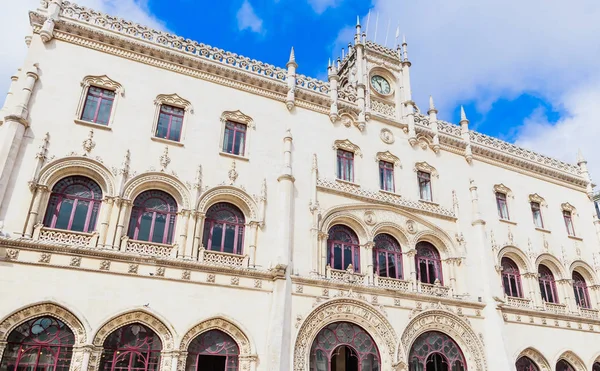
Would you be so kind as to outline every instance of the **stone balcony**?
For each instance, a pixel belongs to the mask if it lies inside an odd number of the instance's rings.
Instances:
[[[222,252],[207,250],[203,247],[200,247],[199,252],[199,262],[206,264],[226,266],[240,268],[248,266],[249,255],[241,255]]]
[[[141,241],[129,239],[126,235],[121,240],[121,251],[129,253],[137,254],[145,256],[150,256],[162,258],[176,257],[177,251],[177,245],[173,244],[174,245],[163,244],[145,241]]]
[[[536,305],[532,299],[506,296],[504,298],[504,303],[500,306],[508,308],[523,309],[543,313],[543,312],[555,314],[579,317],[600,320],[600,311],[597,309],[577,307],[575,310],[570,309],[567,304],[543,302],[541,305]]]
[[[74,247],[85,247],[92,248],[96,247],[98,239],[98,232],[89,233],[70,231],[50,228],[46,227],[41,224],[37,224],[34,228],[32,239],[56,244],[73,246]]]

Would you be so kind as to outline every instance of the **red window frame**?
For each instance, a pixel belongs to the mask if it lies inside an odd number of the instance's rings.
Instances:
[[[541,207],[540,203],[536,202],[531,202],[530,204],[531,206],[532,216],[534,223],[535,226],[539,228],[544,228],[544,224],[542,215],[541,211]],[[536,212],[539,217],[539,225],[538,223],[536,217]]]
[[[229,203],[221,202],[210,207],[206,214],[204,225],[203,245],[208,250],[231,253],[240,255],[243,254],[243,246],[245,226],[245,218],[241,210],[234,205]],[[213,244],[214,235],[216,226],[221,228],[220,244],[218,246]],[[234,229],[234,237],[233,244],[227,244],[226,231]]]
[[[239,371],[239,356],[240,352],[237,343],[227,334],[219,330],[209,330],[196,337],[190,344],[187,351],[186,370],[202,370],[200,360],[200,356],[216,356],[225,357],[225,371]]]
[[[181,138],[183,127],[183,121],[185,113],[184,108],[163,104],[160,107],[159,115],[155,135],[156,137],[170,140],[174,141],[179,142]],[[165,134],[161,135],[160,131],[165,128],[163,126],[161,129],[161,124],[165,119],[168,120]],[[178,129],[178,132],[175,130]]]
[[[563,217],[568,235],[571,236],[575,236],[575,232],[573,222],[572,216],[572,212],[567,210],[563,210]]]
[[[149,327],[138,323],[132,323],[116,330],[108,336],[104,342],[99,371],[158,371],[160,365],[162,346],[160,339]]]
[[[429,201],[433,201],[432,193],[431,174],[427,172],[419,171],[418,170],[417,175],[419,186],[419,195],[421,200]]]
[[[223,152],[241,156],[244,156],[245,151],[245,147],[247,139],[247,126],[246,124],[230,121],[226,121],[225,125],[223,143]],[[236,149],[236,143],[238,148]]]
[[[447,370],[460,371],[467,371],[466,361],[462,350],[456,342],[450,337],[443,333],[435,331],[430,331],[422,334],[413,342],[409,356],[409,368],[411,371],[416,370],[422,370],[431,369],[431,366],[437,370],[434,366],[435,362],[445,364]]]
[[[338,149],[337,152],[337,175],[339,179],[346,181],[353,182],[354,180],[354,153],[349,151]]]
[[[593,367],[592,371],[600,371],[600,363],[596,362],[593,365]]]
[[[574,271],[572,275],[573,283],[573,287],[576,304],[580,307],[586,309],[591,309],[591,303],[589,295],[588,287],[585,279],[579,272]]]
[[[568,362],[563,359],[559,360],[556,366],[556,371],[575,371],[575,370]]]
[[[102,192],[100,186],[95,182],[87,177],[77,176],[71,176],[62,179],[54,185],[48,204],[44,221],[45,226],[51,228],[57,228],[67,230],[71,230],[88,233],[94,231],[97,220],[99,210],[102,200]],[[76,221],[76,214],[81,203],[88,203],[82,230],[73,228],[73,222]],[[72,203],[68,223],[65,229],[62,225],[57,227],[57,223],[62,213],[68,212],[66,208],[62,207],[68,203]],[[81,188],[86,189],[90,196],[86,197],[81,196]]]
[[[518,268],[516,264],[510,259],[504,256],[501,261],[502,271],[502,282],[504,289],[505,295],[512,297],[516,297],[523,298],[521,279],[520,273]]]
[[[544,265],[540,265],[538,269],[539,277],[539,282],[540,290],[542,298],[545,302],[554,303],[559,303],[556,283],[553,275],[550,269]]]
[[[172,244],[177,212],[177,204],[174,198],[167,193],[159,190],[148,190],[137,196],[134,202],[129,224],[128,235],[131,239],[166,244]],[[140,229],[144,215],[149,215],[152,217],[148,234],[148,239],[140,239]],[[165,217],[165,225],[163,229],[162,241],[155,241],[155,230],[157,217]]]
[[[375,246],[373,250],[374,268],[374,273],[379,275],[381,277],[387,277],[397,279],[403,279],[403,272],[401,247],[397,240],[392,236],[388,234],[383,233],[377,235],[374,239]],[[390,261],[395,264],[394,274],[390,274]],[[383,257],[383,265],[380,263]]]
[[[112,111],[113,106],[116,93],[114,91],[94,86],[90,86],[87,90],[86,99],[85,97],[84,106],[82,110],[80,119],[86,121],[104,125],[108,125]],[[98,122],[99,115],[102,104],[105,101],[110,103],[110,107],[108,117],[106,117],[106,122]],[[85,118],[85,115],[88,110],[92,110],[94,112],[92,118]],[[95,107],[91,106],[95,103]]]
[[[354,271],[360,271],[360,247],[358,238],[352,229],[342,225],[336,225],[331,227],[328,234],[329,235],[327,243],[328,249],[328,261],[331,268],[340,270],[344,270],[348,268],[349,264],[352,264]],[[341,265],[337,265],[335,261],[336,253],[339,248],[340,252],[340,257]],[[346,251],[350,251],[351,255],[349,261],[348,260],[345,253]]]
[[[523,356],[524,357],[519,358],[515,364],[517,371],[539,371],[539,369],[531,359],[527,357]]]
[[[386,161],[379,161],[380,186],[381,189],[387,191],[391,192],[395,192],[394,175],[394,164]]]
[[[506,220],[510,220],[510,216],[508,206],[507,199],[507,195],[504,193],[500,192],[496,192],[496,200],[499,218],[502,219]]]
[[[419,242],[416,247],[417,253],[415,257],[415,261],[417,273],[417,278],[420,282],[428,284],[434,284],[436,279],[439,280],[441,285],[443,285],[443,279],[440,255],[436,248],[431,244],[427,242]],[[425,271],[423,272],[420,265],[424,265]]]

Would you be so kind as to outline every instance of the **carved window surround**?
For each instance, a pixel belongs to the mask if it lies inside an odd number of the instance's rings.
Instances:
[[[105,75],[98,76],[88,75],[83,78],[80,84],[82,88],[82,90],[74,119],[75,123],[105,130],[111,130],[120,97],[123,97],[125,92],[123,86],[119,83],[111,79]],[[85,106],[88,90],[92,86],[109,90],[116,92],[113,102],[109,118],[107,125],[99,124],[92,122],[81,120],[82,114]]]
[[[376,161],[376,162],[383,161],[388,162],[393,164],[397,167],[402,168],[401,162],[399,158],[391,153],[390,151],[385,151],[387,152],[378,152],[375,157]]]
[[[155,111],[151,135],[151,139],[164,143],[181,146],[183,146],[189,114],[193,114],[193,108],[190,102],[176,94],[172,94],[168,95],[164,94],[160,94],[154,99]],[[163,138],[157,138],[156,134],[161,108],[162,105],[167,105],[179,108],[184,110],[181,132],[179,141],[176,141]]]
[[[221,115],[220,119],[221,123],[220,139],[218,143],[218,151],[220,155],[227,156],[244,161],[248,161],[251,150],[252,140],[251,140],[253,131],[257,128],[253,119],[253,118],[245,114],[239,110],[234,111],[224,111]],[[239,155],[228,153],[223,151],[223,140],[224,142],[226,123],[231,122],[246,125],[246,134],[245,138],[244,151],[243,155]]]
[[[512,190],[503,184],[501,183],[502,184],[497,184],[493,186],[494,195],[496,193],[502,193],[506,195],[507,197],[514,198],[514,196]]]
[[[336,151],[339,149],[354,153],[355,155],[356,156],[361,157],[363,156],[359,146],[358,146],[347,139],[343,140],[336,140],[333,145],[332,148]]]
[[[541,206],[547,207],[548,206],[546,200],[538,194],[536,193],[534,194],[530,194],[529,197],[529,202],[532,203],[537,203]]]
[[[418,176],[417,177],[418,172],[422,172],[430,174],[431,196],[432,200],[424,200],[419,197],[419,201],[425,203],[434,205],[438,205],[437,200],[439,200],[439,190],[440,186],[439,179],[439,174],[436,168],[424,161],[422,162],[416,162],[414,166],[413,170],[415,174],[416,184],[417,188],[415,194],[420,196],[420,188]]]

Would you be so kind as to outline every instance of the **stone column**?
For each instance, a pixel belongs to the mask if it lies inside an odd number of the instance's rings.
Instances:
[[[374,268],[373,251],[375,244],[373,241],[369,241],[362,246],[365,248],[360,250],[364,250],[364,260],[366,267],[366,273],[361,266],[361,273],[366,275],[369,279],[369,283],[374,283]]]
[[[530,295],[533,302],[534,306],[539,307],[543,305],[541,297],[541,294],[539,286],[539,274],[534,272],[524,273],[523,277],[527,278],[529,283]]]
[[[115,241],[115,235],[117,227],[119,220],[120,211],[123,206],[123,199],[118,197],[113,198],[113,205],[111,209],[106,237],[103,247],[105,248],[109,247],[113,248],[120,245],[120,241]]]
[[[128,221],[126,217],[129,213],[131,206],[131,201],[127,200],[122,200],[122,202],[119,214],[117,226],[115,236],[115,245],[120,246],[121,237],[123,236],[125,225]]]
[[[102,204],[101,209],[99,234],[98,245],[99,247],[103,247],[105,243],[110,220],[110,217],[115,199],[112,197],[105,197]]]
[[[573,288],[572,283],[573,285],[573,280],[569,279],[561,279],[556,281],[558,285],[558,295],[564,299],[563,303],[567,305],[567,309],[572,312],[578,312],[578,307],[575,300],[574,295]]]
[[[195,237],[196,224],[199,213],[191,211],[190,214],[190,218],[188,224],[186,244],[184,251],[183,257],[186,259],[192,259],[192,254]]]
[[[403,260],[404,266],[409,268],[409,275],[404,279],[411,281],[413,291],[417,291],[418,284],[417,281],[417,274],[415,262],[416,250],[413,246],[411,249],[402,255],[404,259]]]
[[[174,352],[171,352],[171,371],[177,371],[178,367],[178,364],[180,356],[180,352],[176,351],[172,351]]]
[[[40,221],[38,216],[39,216],[42,201],[45,197],[49,191],[48,187],[41,185],[36,185],[34,189],[34,197],[32,206],[30,211],[25,230],[25,238],[31,238],[33,234],[33,230],[35,225]]]
[[[199,247],[202,246],[202,242],[204,226],[203,225],[205,214],[202,212],[196,212],[196,225],[194,239],[192,249],[192,259],[197,261],[198,257]]]
[[[248,240],[249,242],[249,251],[246,253],[249,257],[249,266],[256,266],[256,253],[257,239],[257,235],[259,223],[255,221],[252,221],[248,224],[249,228]]]
[[[92,351],[93,346],[85,346],[82,348],[83,356],[80,370],[83,371],[87,371],[89,367],[90,359]]]
[[[178,213],[178,219],[179,224],[178,229],[179,233],[178,242],[178,247],[179,249],[177,258],[183,258],[187,241],[188,224],[189,218],[191,211],[189,210],[183,210]]]
[[[456,285],[456,263],[457,258],[449,258],[448,257],[447,262],[449,273],[449,285],[448,285],[451,289],[454,295],[458,294],[458,291]]]
[[[318,232],[318,274],[321,275],[325,274],[325,269],[328,263],[327,258],[327,246],[328,234],[323,232]]]

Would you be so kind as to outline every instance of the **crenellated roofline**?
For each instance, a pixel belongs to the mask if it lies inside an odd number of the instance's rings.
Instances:
[[[331,98],[330,83],[297,73],[290,79],[289,70],[165,32],[157,30],[87,8],[63,0],[58,15],[49,14],[48,1],[42,1],[40,9],[30,12],[30,20],[34,33],[44,36],[44,28],[49,20],[53,21],[53,38],[100,51],[245,91],[286,103],[290,98],[290,90],[294,91],[295,106],[315,111],[326,115],[330,114]],[[469,130],[470,143],[474,158],[501,166],[529,172],[570,184],[576,188],[584,190],[588,182],[579,166],[561,161],[520,147],[493,137]],[[436,126],[442,148],[450,152],[461,153],[467,145],[461,133],[461,127],[438,119]],[[360,110],[356,100],[356,94],[347,88],[338,90],[337,103],[340,111],[357,114]],[[400,61],[400,52],[365,40],[366,49],[388,58]],[[417,133],[435,134],[427,116],[416,112],[414,120]],[[405,117],[400,120],[387,117],[381,121],[406,128]],[[351,51],[344,59],[353,58],[355,53]],[[290,82],[295,85],[290,89]]]

